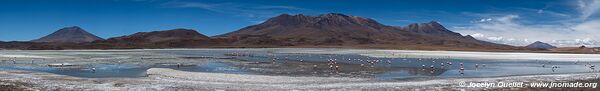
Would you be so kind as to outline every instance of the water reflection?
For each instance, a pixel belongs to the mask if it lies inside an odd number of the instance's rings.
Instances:
[[[453,77],[478,77],[544,74],[571,73],[590,72],[599,72],[593,69],[599,63],[582,61],[572,62],[556,62],[536,60],[475,60],[453,59],[452,57],[442,58],[411,57],[391,58],[379,58],[363,56],[359,54],[350,53],[338,54],[285,53],[278,53],[274,50],[262,49],[247,50],[241,49],[233,49],[229,50],[155,50],[111,51],[64,52],[40,51],[30,52],[24,51],[20,53],[27,54],[37,53],[37,55],[45,56],[52,55],[58,58],[38,59],[16,58],[13,62],[11,58],[4,58],[0,64],[0,70],[22,70],[46,72],[79,77],[144,77],[146,69],[153,68],[169,68],[186,71],[237,74],[280,75],[287,76],[311,76],[334,77],[352,77],[369,78],[390,79],[421,78],[436,77],[440,78]],[[60,65],[62,66],[51,67],[50,64]],[[64,63],[67,63],[74,66],[65,66]],[[95,71],[91,69],[95,67]]]

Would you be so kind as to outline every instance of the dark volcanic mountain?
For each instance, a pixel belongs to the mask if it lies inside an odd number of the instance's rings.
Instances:
[[[533,43],[526,46],[524,47],[531,48],[537,48],[548,49],[557,48],[557,47],[543,42],[537,41]]]
[[[428,23],[423,23],[419,24],[417,23],[409,24],[408,26],[404,27],[396,27],[403,30],[412,32],[420,34],[432,35],[439,36],[448,36],[452,37],[453,36],[461,36],[461,34],[453,32],[447,29],[437,22],[436,21],[432,21]]]
[[[249,26],[236,31],[217,36],[215,37],[230,37],[238,40],[232,44],[249,45],[263,45],[267,44],[276,45],[312,46],[316,45],[355,46],[361,45],[378,46],[387,45],[391,47],[407,47],[405,46],[420,47],[432,46],[441,47],[460,47],[464,48],[468,47],[489,48],[516,48],[511,46],[496,44],[477,40],[469,36],[463,36],[447,29],[437,22],[433,22],[418,24],[411,24],[406,27],[399,27],[383,25],[371,19],[366,18],[335,13],[323,14],[318,16],[294,15],[283,14],[273,18],[269,19],[261,24]]]
[[[197,32],[197,31],[189,29],[173,29],[171,30],[158,31],[148,32],[139,32],[131,35],[118,37],[110,38],[106,40],[111,41],[119,41],[138,42],[161,42],[165,41],[182,40],[187,40],[204,39],[208,40],[210,38],[206,36]]]
[[[79,27],[75,26],[71,27],[66,27],[59,30],[49,35],[43,37],[39,39],[33,40],[31,41],[34,42],[43,42],[62,43],[77,43],[90,42],[98,40],[103,40],[103,39],[92,34],[86,31]]]
[[[288,42],[296,45],[305,44],[325,44],[323,45],[332,44],[337,45],[346,43],[355,44],[367,44],[377,42],[386,42],[383,40],[398,39],[395,37],[404,37],[393,32],[401,32],[399,31],[391,31],[395,28],[382,25],[373,20],[365,18],[353,16],[349,16],[341,14],[332,13],[330,14],[325,14],[318,16],[293,15],[284,14],[270,19],[261,24],[246,27],[234,32],[228,33],[220,36],[233,37],[248,37],[263,37],[271,38]]]
[[[210,42],[210,38],[202,34],[201,34],[194,30],[188,29],[173,29],[171,30],[158,31],[148,32],[140,32],[130,35],[110,38],[104,41],[95,41],[87,47],[92,48],[148,48],[180,48],[195,47],[199,47],[215,43]]]

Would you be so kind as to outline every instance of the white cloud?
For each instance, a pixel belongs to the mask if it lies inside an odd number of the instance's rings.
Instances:
[[[265,22],[265,20],[257,20],[255,21],[249,21],[254,24],[259,24]]]
[[[600,43],[598,43],[593,39],[600,39],[600,36],[597,36],[598,29],[600,29],[600,20],[585,22],[574,26],[560,25],[526,25],[519,22],[520,16],[518,15],[511,14],[507,15],[485,19],[481,19],[488,22],[478,22],[474,25],[470,27],[455,28],[454,30],[462,34],[472,35],[474,37],[478,39],[492,42],[506,44],[519,46],[523,46],[531,43],[535,41],[541,41],[560,46],[578,46],[583,45],[596,46],[600,46]]]
[[[559,20],[548,20],[553,23],[532,23],[526,19],[530,17],[526,17],[518,16],[519,12],[513,12],[513,14],[491,13],[466,13],[469,15],[479,15],[481,18],[474,21],[472,26],[454,27],[454,30],[462,34],[472,35],[474,37],[478,39],[492,42],[512,45],[523,46],[535,41],[540,41],[563,47],[568,46],[578,46],[582,45],[591,46],[600,46],[600,27],[600,20],[596,15],[600,9],[600,0],[578,0],[574,2],[578,5],[572,8],[579,10],[575,13],[570,15],[547,10],[550,6],[548,5],[541,9],[534,9],[522,8],[520,9],[541,14],[547,14],[555,16],[561,16],[564,18],[556,18]],[[521,12],[524,16],[526,13]]]
[[[599,33],[600,31],[600,20],[593,20],[585,22],[584,22],[575,26],[572,28],[573,30],[578,32],[593,33]]]
[[[480,33],[475,33],[470,35],[473,37],[479,37],[482,38],[480,37],[485,37],[485,35]]]
[[[487,18],[483,19],[480,19],[479,22],[488,22],[492,20],[491,18]]]
[[[587,20],[588,18],[596,13],[600,10],[600,1],[598,0],[578,0],[578,4],[579,8],[578,9],[580,10],[581,14],[580,18],[583,20]]]

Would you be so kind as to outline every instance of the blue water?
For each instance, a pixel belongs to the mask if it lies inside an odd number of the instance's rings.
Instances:
[[[433,77],[437,78],[460,77],[482,77],[505,76],[521,75],[544,74],[561,74],[574,73],[597,72],[597,70],[587,67],[588,62],[555,62],[531,60],[475,60],[453,59],[436,59],[414,58],[376,58],[358,55],[359,54],[314,54],[290,53],[274,53],[270,50],[144,50],[146,51],[135,51],[147,54],[131,55],[133,57],[95,62],[84,62],[77,66],[73,67],[48,67],[47,64],[54,63],[71,62],[73,61],[37,61],[32,63],[26,59],[18,59],[16,64],[10,61],[4,61],[0,63],[0,70],[20,70],[45,72],[80,77],[98,78],[115,77],[126,77],[131,78],[140,77],[144,77],[147,69],[152,68],[170,68],[183,71],[237,74],[283,75],[284,76],[324,76],[355,77],[387,79],[428,78]],[[151,61],[162,61],[157,63],[145,62],[150,59],[141,59],[144,57],[161,57],[159,56],[144,56],[149,54],[172,55],[176,58],[154,59]],[[329,68],[327,63],[329,59],[335,59],[337,64],[341,68]],[[114,55],[97,54],[99,55],[84,55],[89,58],[100,57],[109,57]],[[381,60],[373,63],[357,60],[357,59],[366,60]],[[463,63],[464,72],[460,72],[460,63]],[[88,51],[92,53],[103,53],[103,51]],[[66,53],[64,54],[52,54],[55,55],[75,55]],[[600,65],[600,63],[592,62],[593,65]],[[552,66],[557,66],[560,68],[552,68]],[[91,68],[97,68],[93,72]],[[433,70],[429,67],[433,65]],[[447,64],[450,61],[452,65]],[[479,65],[477,68],[475,64]]]

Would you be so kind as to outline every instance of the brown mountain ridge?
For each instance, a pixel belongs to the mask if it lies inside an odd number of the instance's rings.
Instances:
[[[411,24],[406,27],[390,26],[381,24],[372,19],[335,13],[329,13],[316,16],[294,15],[283,14],[270,19],[260,24],[249,26],[236,31],[216,36],[217,37],[225,37],[232,38],[236,40],[232,45],[263,45],[271,43],[270,45],[293,46],[362,46],[399,48],[406,47],[442,47],[465,48],[482,48],[505,49],[510,49],[517,48],[511,46],[491,43],[477,40],[469,36],[463,36],[458,33],[453,32],[447,29],[437,22],[433,21],[428,23],[415,24]],[[255,42],[263,39],[264,42]]]
[[[336,13],[330,13],[315,16],[301,15],[303,14],[294,15],[284,14],[271,18],[260,24],[248,26],[235,31],[211,37],[206,36],[194,30],[188,29],[177,29],[148,32],[139,32],[131,35],[109,38],[105,40],[86,37],[67,37],[71,40],[86,40],[69,43],[51,41],[43,42],[47,44],[33,43],[27,45],[27,43],[20,43],[18,48],[37,49],[51,48],[60,49],[107,49],[130,48],[195,48],[218,47],[339,47],[362,48],[379,48],[412,49],[447,50],[477,50],[481,49],[490,50],[519,50],[527,48],[491,43],[477,40],[470,36],[465,36],[451,31],[442,26],[439,22],[434,21],[426,23],[416,23],[405,26],[390,26],[382,24],[372,19]],[[74,36],[73,34],[93,35],[84,33],[62,33],[61,30],[84,30],[78,27],[67,27],[48,36],[62,35],[60,36]],[[37,48],[28,48],[23,46],[32,46]],[[54,38],[64,38],[59,36]],[[44,37],[40,39],[48,39]]]

